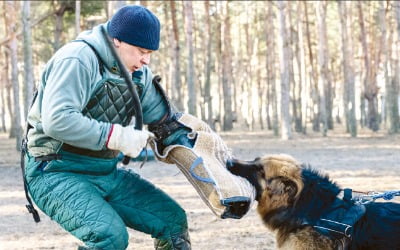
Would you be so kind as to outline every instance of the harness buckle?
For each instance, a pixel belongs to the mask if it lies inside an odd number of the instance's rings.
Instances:
[[[40,161],[47,161],[58,160],[62,159],[62,156],[59,154],[48,154],[50,155],[38,156],[40,157],[35,157],[35,161],[37,162]]]
[[[162,122],[161,124],[153,125],[149,125],[149,131],[153,132],[157,140],[162,140],[166,138],[178,129],[181,128],[186,127],[177,121],[182,114],[180,113],[175,113],[172,117],[172,119],[168,121]]]

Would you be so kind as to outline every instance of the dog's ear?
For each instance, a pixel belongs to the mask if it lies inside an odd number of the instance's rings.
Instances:
[[[301,173],[301,164],[291,156],[283,154],[276,155],[269,155],[261,158],[258,162],[263,165],[266,179],[278,177],[278,176],[286,178],[288,180],[292,181],[294,185],[294,189],[297,190],[296,196],[300,195],[300,193],[304,185],[302,180]]]
[[[297,184],[288,178],[281,176],[275,176],[277,177],[268,178],[263,181],[263,188],[261,196],[258,201],[258,205],[257,209],[259,213],[263,217],[268,214],[272,211],[285,211],[294,204],[296,200],[297,188]]]
[[[285,186],[284,188],[284,192],[288,195],[288,201],[291,205],[296,200],[296,196],[298,189],[297,184],[291,180],[289,179],[284,179],[283,182]]]

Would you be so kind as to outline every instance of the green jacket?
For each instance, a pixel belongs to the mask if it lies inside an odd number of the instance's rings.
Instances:
[[[98,59],[90,47],[83,42],[70,42],[57,51],[47,64],[38,87],[38,96],[28,114],[28,122],[33,128],[28,131],[28,150],[32,157],[57,153],[64,143],[77,147],[93,150],[104,150],[108,135],[111,127],[111,123],[99,121],[85,116],[82,112],[100,84],[104,83],[104,78],[115,79],[123,82],[118,66],[101,33],[100,26],[107,27],[107,23],[95,27],[93,30],[82,32],[76,40],[84,40],[93,46],[98,53],[105,67],[105,72],[103,77],[100,73]],[[155,89],[151,82],[153,77],[152,72],[146,65],[140,69],[143,73],[139,82],[134,82],[142,89],[140,97],[143,111],[143,119],[145,124],[156,122],[166,113],[166,107],[162,103],[161,96]]]

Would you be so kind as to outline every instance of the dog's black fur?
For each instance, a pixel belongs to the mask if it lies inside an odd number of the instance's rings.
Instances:
[[[277,238],[278,247],[298,249],[338,249],[341,244],[330,236],[323,235],[312,226],[331,209],[333,203],[338,201],[337,196],[341,189],[337,184],[331,181],[328,177],[309,167],[293,162],[288,168],[288,164],[275,164],[263,157],[249,162],[233,160],[228,169],[234,174],[247,178],[256,188],[256,198],[258,202],[258,211],[266,226],[278,233]],[[370,250],[400,250],[400,203],[388,202],[373,202],[365,205],[365,213],[354,223],[352,238],[346,238],[346,249]],[[353,202],[343,202],[340,213],[344,213]]]

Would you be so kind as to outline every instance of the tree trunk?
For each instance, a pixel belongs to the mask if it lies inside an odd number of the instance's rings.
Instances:
[[[219,129],[222,129],[223,106],[223,102],[222,79],[222,63],[223,65],[222,58],[223,58],[222,53],[222,32],[223,34],[222,25],[222,18],[223,14],[221,12],[223,2],[215,1],[215,5],[218,6],[218,11],[214,12],[216,23],[214,32],[215,36],[215,57],[221,60],[214,60],[215,65],[215,69],[217,80],[217,86],[216,91],[213,93],[219,97],[217,97],[218,103],[218,111],[214,119],[215,126],[217,130],[217,123],[219,123]]]
[[[23,39],[24,62],[24,83],[23,87],[24,99],[24,117],[27,117],[28,110],[32,101],[34,89],[35,88],[34,83],[34,79],[32,57],[32,39],[30,23],[30,1],[24,1],[23,4],[22,18],[23,28],[23,33],[24,41]]]
[[[262,104],[262,98],[264,95],[264,90],[263,85],[260,84],[260,67],[258,51],[259,51],[259,37],[254,37],[252,44],[251,58],[254,58],[250,62],[250,73],[251,71],[249,86],[250,86],[249,93],[250,100],[256,100],[256,104],[255,106],[253,101],[249,101],[249,113],[251,116],[251,127],[253,131],[256,126],[256,114],[257,112],[260,119],[260,126],[262,126],[262,112],[260,112]],[[259,24],[257,9],[255,9],[254,19],[253,23],[255,24],[253,28],[253,34],[258,34],[260,33],[258,28]],[[256,105],[259,107],[259,110],[256,109]]]
[[[12,89],[12,85],[9,78],[9,70],[10,64],[9,60],[10,56],[10,52],[8,46],[7,46],[4,51],[5,64],[4,71],[4,77],[3,79],[5,87],[5,102],[7,103],[8,113],[11,121],[10,132],[10,137],[14,137],[13,133],[15,132],[14,126],[13,117],[15,117],[13,108],[12,95],[11,93]],[[6,2],[4,2],[4,6],[6,6]],[[6,14],[3,15],[6,16]]]
[[[353,54],[351,41],[349,34],[348,23],[347,6],[346,8],[347,2],[339,1],[338,4],[338,8],[340,19],[341,24],[342,44],[342,49],[344,82],[343,95],[343,100],[345,115],[347,126],[352,137],[357,137],[357,123],[355,113],[355,77],[353,67]]]
[[[266,26],[266,46],[267,48],[266,63],[268,86],[270,86],[269,102],[271,106],[272,114],[271,121],[272,119],[272,129],[275,136],[279,136],[279,127],[278,110],[278,106],[276,86],[276,56],[275,51],[277,51],[277,47],[275,41],[275,14],[273,10],[274,5],[269,2],[265,2],[268,6],[268,10]],[[267,106],[267,110],[269,110],[269,106]]]
[[[163,26],[166,33],[165,45],[166,49],[167,55],[163,60],[164,68],[165,72],[165,76],[163,80],[164,91],[168,97],[174,99],[172,93],[175,89],[172,89],[173,83],[172,85],[172,80],[174,76],[174,68],[173,61],[174,51],[173,47],[174,43],[174,33],[173,35],[171,16],[169,2],[164,0],[162,3],[162,7],[164,14],[164,19]]]
[[[286,5],[288,9],[287,11],[289,20],[288,21],[288,34],[290,43],[289,44],[289,55],[290,61],[289,59],[290,88],[292,92],[291,98],[292,112],[292,119],[294,122],[294,127],[296,132],[302,132],[301,124],[302,126],[301,117],[301,95],[299,94],[301,91],[301,85],[300,78],[295,77],[295,62],[298,69],[299,67],[299,60],[298,51],[299,53],[298,44],[298,33],[296,30],[295,25],[296,21],[293,21],[292,14],[291,6],[295,6],[293,7],[296,8],[295,3]]]
[[[197,93],[195,83],[195,77],[194,60],[193,35],[193,10],[191,1],[183,1],[184,7],[185,18],[186,28],[186,45],[188,49],[188,53],[187,74],[187,78],[186,80],[188,88],[188,110],[191,115],[197,116]]]
[[[393,94],[391,90],[391,86],[389,77],[388,62],[389,58],[388,49],[388,41],[386,21],[386,13],[384,5],[384,2],[380,1],[379,3],[378,18],[378,26],[381,33],[381,44],[382,56],[381,54],[382,60],[382,64],[385,86],[385,91],[384,96],[381,107],[382,109],[381,115],[381,119],[386,125],[387,119],[387,111],[389,106],[392,101]],[[390,134],[390,128],[389,131]]]
[[[305,13],[306,23],[306,31],[307,43],[309,58],[310,65],[309,69],[310,81],[310,89],[311,93],[310,93],[312,101],[311,109],[313,113],[312,114],[312,127],[313,131],[319,131],[320,129],[320,121],[318,113],[318,110],[313,107],[319,103],[319,98],[317,90],[318,90],[317,71],[315,68],[315,65],[313,52],[311,39],[310,24],[308,16],[308,6],[307,8],[308,1],[303,1]]]
[[[114,2],[114,14],[115,14],[117,10],[118,12],[118,10],[126,5],[126,1],[124,0],[118,0]]]
[[[390,62],[392,53],[391,48],[393,37],[393,32],[387,32],[388,27],[390,31],[390,23],[388,23],[386,18],[387,10],[384,6],[383,2],[379,2],[380,7],[379,12],[379,24],[382,35],[381,39],[382,43],[382,56],[383,60],[382,63],[384,72],[385,80],[385,102],[382,106],[384,105],[385,109],[384,115],[385,119],[385,123],[387,124],[388,132],[390,134],[396,133],[398,130],[398,108],[396,107],[398,102],[398,93],[396,89],[398,83],[395,79],[397,73],[391,74],[396,70],[389,72],[389,62],[395,68],[397,67],[395,63]]]
[[[316,6],[316,13],[318,28],[318,33],[319,37],[318,42],[318,58],[319,74],[318,81],[319,101],[320,99],[319,106],[319,114],[320,120],[322,124],[322,135],[325,136],[327,135],[328,126],[327,115],[327,106],[326,93],[328,81],[328,59],[326,55],[327,48],[326,33],[326,2],[319,1]]]
[[[56,51],[63,45],[64,41],[63,33],[64,31],[64,24],[63,20],[65,12],[67,11],[71,11],[74,9],[73,2],[67,2],[69,1],[62,2],[58,2],[53,0],[52,5],[53,3],[53,7],[55,19],[54,41],[53,46],[54,52]]]
[[[8,47],[10,51],[11,67],[11,78],[13,94],[13,102],[14,114],[12,122],[10,137],[16,137],[16,149],[20,151],[20,145],[22,137],[21,116],[20,109],[18,72],[18,43],[15,31],[17,30],[15,26],[17,24],[12,20],[17,20],[17,6],[18,2],[10,1],[6,1],[6,23],[7,33],[11,38],[8,44]]]
[[[249,33],[249,25],[250,21],[247,19],[251,16],[248,12],[246,16],[246,22],[244,25],[244,32],[246,44],[245,45],[246,50],[245,53],[243,60],[244,61],[244,65],[243,72],[245,76],[243,81],[244,85],[243,87],[245,88],[244,93],[246,93],[246,97],[244,98],[243,102],[246,102],[247,109],[246,112],[245,122],[248,129],[248,130],[253,131],[253,126],[252,128],[253,122],[251,108],[251,99],[252,101],[251,92],[251,87],[252,81],[251,77],[252,73],[252,69],[250,64],[252,59],[252,43],[253,39]],[[249,10],[250,9],[246,9],[247,13]]]
[[[400,128],[399,109],[399,101],[398,103],[399,95],[400,69],[400,2],[396,1],[394,7],[396,23],[397,33],[398,37],[397,38],[395,49],[396,59],[394,63],[395,72],[393,77],[391,81],[390,91],[393,93],[391,102],[388,107],[389,117],[389,133],[398,133]]]
[[[292,97],[291,101],[292,105],[292,115],[294,122],[294,127],[296,132],[303,132],[302,125],[302,95],[301,97],[302,83],[300,53],[299,43],[300,37],[299,39],[300,33],[298,29],[300,21],[299,20],[299,15],[292,16],[291,5],[288,5],[289,9],[288,8],[289,26],[290,54],[289,58],[291,58],[290,63],[290,73]],[[299,3],[292,3],[293,9],[298,9]],[[298,10],[297,13],[301,13]]]
[[[5,63],[2,65],[6,65],[4,68],[4,70],[0,71],[2,81],[1,79],[0,84],[0,98],[1,102],[0,109],[1,115],[0,119],[1,123],[1,131],[3,132],[7,132],[6,119],[6,104],[7,106],[6,99],[6,92],[8,81],[7,67],[8,63],[7,59],[8,59],[5,55],[4,58],[4,62],[2,61],[1,63]],[[0,53],[2,52],[1,50]]]
[[[76,0],[75,5],[75,35],[78,36],[78,35],[81,31],[80,30],[80,24],[81,8],[81,2],[80,0]]]
[[[170,3],[171,13],[172,24],[174,36],[174,41],[173,39],[174,44],[173,46],[174,54],[172,58],[174,59],[173,66],[174,64],[174,72],[172,77],[171,77],[173,80],[172,85],[173,83],[172,100],[173,102],[177,108],[177,109],[182,111],[184,110],[183,101],[182,85],[181,81],[180,58],[179,33],[176,17],[177,11],[176,13],[175,1],[171,1]]]
[[[364,78],[364,97],[368,102],[367,124],[368,128],[374,131],[379,131],[379,120],[377,108],[377,101],[378,103],[377,97],[379,90],[376,81],[376,73],[370,59],[369,52],[372,48],[368,48],[367,41],[367,34],[365,28],[362,6],[363,2],[357,2],[358,10],[359,14],[360,36],[364,57],[364,64],[366,72]],[[375,61],[374,65],[379,65],[379,61]],[[376,51],[377,55],[380,53]]]
[[[301,88],[299,90],[299,96],[301,97],[299,101],[301,108],[301,131],[304,135],[306,133],[307,123],[307,109],[309,85],[309,81],[307,76],[306,69],[305,44],[303,29],[304,29],[303,24],[304,15],[305,13],[301,3],[299,3],[298,8],[299,9],[298,14],[298,38],[299,36],[298,43],[298,57],[300,80],[300,84]]]
[[[281,54],[280,63],[281,85],[281,139],[286,140],[291,139],[292,136],[291,131],[291,120],[289,107],[290,103],[290,82],[289,61],[290,59],[288,37],[287,33],[286,20],[286,13],[287,3],[283,1],[279,1],[277,2],[280,14],[279,13],[280,23],[279,21],[280,26],[279,26],[281,38]]]
[[[207,0],[204,3],[206,15],[209,18],[206,18],[206,29],[207,43],[206,47],[205,66],[205,78],[204,97],[207,113],[206,119],[208,124],[214,129],[215,129],[214,123],[213,120],[213,109],[211,91],[211,60],[212,44],[211,25],[209,13],[210,12],[209,1]]]
[[[107,20],[109,20],[112,16],[112,4],[113,2],[108,0],[106,1],[104,1],[104,8],[106,15]]]
[[[60,48],[62,43],[61,41],[61,37],[63,30],[64,27],[63,22],[63,16],[65,11],[63,6],[62,6],[59,8],[56,7],[56,4],[54,4],[54,8],[55,15],[54,13],[55,21],[54,40],[53,47],[53,51],[55,52]]]
[[[223,105],[224,109],[223,124],[223,130],[228,131],[233,129],[232,103],[232,83],[231,79],[232,71],[231,61],[232,63],[231,54],[231,49],[230,24],[229,1],[226,1],[224,8],[225,11],[224,16],[224,21],[222,37],[223,37],[222,64],[222,77],[223,99],[224,97]]]

